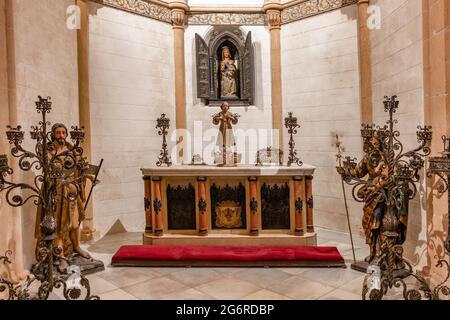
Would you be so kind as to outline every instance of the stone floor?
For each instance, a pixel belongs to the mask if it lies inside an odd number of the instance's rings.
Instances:
[[[106,236],[93,244],[84,246],[94,258],[102,260],[106,267],[105,271],[88,276],[93,294],[98,295],[101,299],[112,300],[157,300],[161,299],[180,300],[209,300],[213,299],[228,300],[361,300],[361,294],[364,274],[351,269],[350,265],[353,261],[350,242],[348,234],[318,228],[318,245],[325,246],[336,246],[346,260],[347,268],[333,268],[329,269],[317,268],[149,268],[115,268],[110,266],[111,258],[120,246],[126,244],[141,244],[142,233],[124,233]],[[367,254],[367,247],[362,239],[357,236],[354,240],[357,259],[363,259]],[[396,299],[400,297],[399,292],[394,292],[386,299]],[[51,298],[59,300],[60,296],[56,293]]]

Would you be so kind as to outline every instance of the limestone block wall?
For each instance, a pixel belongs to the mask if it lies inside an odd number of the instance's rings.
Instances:
[[[382,103],[384,96],[398,95],[400,106],[395,117],[400,121],[398,127],[401,132],[401,141],[405,143],[405,148],[409,149],[417,145],[416,131],[419,124],[424,125],[424,95],[423,72],[422,0],[375,0],[370,3],[379,7],[381,11],[381,29],[371,30],[373,90],[373,105],[374,123],[383,124],[388,119]],[[424,182],[419,189],[419,194],[410,205],[407,240],[405,244],[406,254],[412,261],[418,263],[426,247],[426,206],[424,192]]]
[[[315,212],[315,225],[339,231],[348,231],[340,177],[336,172],[336,150],[333,144],[333,135],[336,131],[341,135],[348,155],[356,156],[360,159],[361,142],[360,135],[359,80],[357,26],[357,14],[355,5],[282,26],[282,67],[283,105],[285,113],[291,112],[298,117],[301,126],[295,139],[300,158],[306,163],[317,166],[313,187]],[[349,205],[352,229],[355,233],[361,230],[362,206],[351,199]],[[285,132],[285,150],[288,150],[288,136]]]
[[[52,96],[53,108],[48,120],[53,123],[61,122],[67,125],[78,124],[78,89],[77,66],[77,37],[76,30],[69,30],[66,25],[66,11],[69,5],[73,5],[75,0],[66,0],[50,2],[40,1],[14,0],[13,5],[13,23],[9,31],[13,36],[12,46],[14,54],[10,61],[15,67],[12,71],[15,75],[15,85],[16,89],[13,109],[17,114],[17,123],[12,123],[12,125],[20,124],[26,133],[23,146],[30,149],[34,147],[29,135],[30,125],[36,125],[42,116],[36,113],[35,106],[39,94],[44,97]],[[25,267],[29,267],[34,260],[34,238],[35,214],[36,210],[35,205],[31,203],[16,213],[22,216],[22,230]],[[34,174],[30,172],[22,175],[16,167],[14,176],[19,180],[33,183]],[[4,137],[4,129],[2,125],[0,136]],[[17,224],[10,227],[15,228]]]
[[[143,185],[140,167],[155,165],[162,141],[155,128],[157,119],[163,112],[172,119],[172,129],[175,128],[175,116],[173,78],[173,50],[172,27],[168,24],[106,7],[90,2],[90,90],[93,162],[97,163],[104,157],[104,166],[99,178],[102,183],[96,187],[94,198],[94,226],[103,236],[118,219],[128,231],[140,231],[144,229]]]
[[[241,115],[239,122],[234,128],[235,130],[240,129],[243,133],[247,135],[247,148],[245,152],[246,156],[241,163],[246,163],[255,164],[256,150],[272,145],[271,140],[272,119],[271,100],[270,44],[270,36],[268,31],[265,27],[259,26],[242,26],[241,28],[245,34],[251,31],[254,51],[255,63],[255,98],[252,106],[246,107],[233,107],[230,111]],[[188,129],[192,135],[192,141],[194,141],[194,126],[198,132],[203,132],[204,141],[203,145],[205,149],[211,143],[215,144],[218,127],[212,124],[212,115],[220,111],[220,108],[216,107],[205,106],[200,99],[197,98],[196,75],[195,34],[197,33],[207,41],[207,36],[212,27],[208,26],[188,26],[185,33],[186,88],[187,114],[187,125]],[[192,153],[201,153],[201,149],[196,151],[192,147]],[[237,143],[243,142],[243,137]],[[249,143],[249,141],[257,141],[256,143]],[[200,137],[201,133],[196,136]]]

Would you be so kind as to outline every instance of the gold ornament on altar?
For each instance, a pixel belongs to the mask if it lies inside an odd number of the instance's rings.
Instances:
[[[215,224],[217,228],[239,228],[243,225],[241,213],[242,213],[242,209],[238,202],[231,201],[224,201],[219,203],[216,209],[216,224]]]

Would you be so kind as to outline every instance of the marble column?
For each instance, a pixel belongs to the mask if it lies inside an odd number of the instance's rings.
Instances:
[[[152,233],[152,219],[151,198],[151,177],[147,176],[143,176],[144,184],[144,198],[145,218],[145,222],[146,224],[145,229],[145,233]]]
[[[172,0],[168,3],[171,10],[171,17],[173,29],[174,49],[175,94],[176,118],[176,129],[180,131],[177,135],[177,142],[178,158],[181,160],[185,160],[183,155],[188,154],[184,151],[187,146],[182,134],[183,129],[187,129],[186,110],[186,81],[185,76],[186,72],[185,67],[185,21],[186,13],[189,9],[189,7],[186,0]]]
[[[372,90],[372,70],[371,49],[370,30],[368,29],[367,22],[369,18],[369,15],[367,11],[369,6],[369,0],[359,0],[357,4],[358,8],[358,41],[360,88],[360,101],[361,123],[373,123]]]
[[[153,177],[152,179],[154,187],[154,193],[153,210],[155,225],[154,232],[155,236],[162,236],[164,232],[163,224],[162,209],[162,201],[161,184],[161,180],[163,180],[159,177]]]
[[[270,44],[271,66],[271,82],[272,88],[271,92],[272,98],[272,130],[278,130],[278,141],[274,141],[274,143],[278,143],[280,149],[284,150],[283,139],[283,119],[282,92],[282,78],[281,55],[281,15],[282,5],[279,0],[265,0],[263,8],[266,14],[270,32]],[[276,139],[277,134],[273,134],[273,138]]]
[[[79,106],[79,120],[80,126],[84,127],[85,131],[85,138],[82,146],[84,151],[84,156],[87,157],[87,161],[91,163],[91,134],[92,136],[90,118],[89,69],[89,5],[88,0],[76,0],[76,4],[80,9],[80,28],[77,32],[77,46],[78,68],[78,84]],[[80,241],[88,241],[92,240],[95,232],[93,220],[93,201],[90,201],[86,209],[85,215],[85,219],[83,222],[80,237]],[[89,191],[91,186],[89,182],[88,189]]]
[[[303,219],[304,197],[304,181],[302,177],[295,177],[293,178],[294,190],[295,212],[295,235],[300,236],[304,236]]]
[[[208,236],[207,215],[206,191],[205,182],[206,184],[206,178],[204,177],[200,177],[197,179],[198,183],[198,197],[199,219],[199,235],[204,236]]]
[[[250,177],[248,178],[249,182],[249,186],[250,208],[250,235],[255,236],[259,235],[259,231],[258,224],[259,220],[258,211],[258,203],[257,198],[258,200],[257,191],[257,178],[255,177]]]

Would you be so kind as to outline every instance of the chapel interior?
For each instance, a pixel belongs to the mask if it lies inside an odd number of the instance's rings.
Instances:
[[[417,289],[417,279],[404,276],[409,268],[420,275],[432,289],[448,280],[449,244],[450,107],[450,0],[119,0],[0,0],[0,288],[10,285],[9,290],[0,290],[0,299],[8,299],[8,291],[51,268],[66,276],[69,269],[89,280],[91,294],[103,300],[344,300],[417,298],[417,291],[405,295],[402,289],[387,285],[384,294],[370,287],[374,279],[389,281],[392,275]],[[61,290],[41,290],[35,281],[29,289],[45,299],[67,299]],[[164,257],[181,253],[182,248],[191,248],[186,262]],[[236,263],[215,255],[249,255]],[[157,260],[142,259],[143,252],[164,258]],[[432,297],[449,300],[448,293]],[[314,261],[309,250],[322,256]],[[33,154],[46,160],[33,162]],[[50,161],[61,160],[54,168]],[[270,262],[259,260],[266,254]]]

